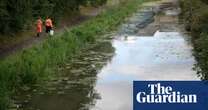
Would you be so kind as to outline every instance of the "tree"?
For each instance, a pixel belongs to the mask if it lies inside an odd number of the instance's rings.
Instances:
[[[91,5],[95,6],[104,4],[108,0],[1,0],[0,3],[0,34],[16,33],[26,28],[30,28],[34,21],[38,16],[40,16],[44,18],[47,16],[49,16],[53,18],[57,23],[63,15],[67,12],[75,11],[79,11],[79,6],[84,5]]]

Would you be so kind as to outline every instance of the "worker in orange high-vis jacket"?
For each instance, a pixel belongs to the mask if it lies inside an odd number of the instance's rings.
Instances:
[[[40,16],[39,18],[38,16],[38,19],[36,25],[37,37],[39,37],[42,32],[42,27],[43,23]]]
[[[52,30],[53,26],[52,21],[49,17],[47,17],[45,22],[46,32],[47,33],[48,33]]]

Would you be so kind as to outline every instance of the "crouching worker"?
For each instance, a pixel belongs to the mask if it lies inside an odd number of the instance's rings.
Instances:
[[[53,35],[53,26],[52,21],[48,16],[45,22],[46,32],[46,33],[50,33],[48,34]]]
[[[40,35],[42,32],[42,26],[43,24],[40,16],[37,21],[36,28],[37,33],[37,37],[40,37]]]

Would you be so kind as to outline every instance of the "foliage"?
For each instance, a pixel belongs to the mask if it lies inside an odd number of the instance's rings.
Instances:
[[[195,41],[195,50],[194,54],[196,59],[197,59],[197,63],[195,68],[198,72],[198,75],[202,78],[206,80],[208,79],[208,44],[207,46],[208,42],[208,35],[206,34],[202,35],[201,34],[200,38]]]
[[[1,0],[0,3],[0,34],[9,34],[17,32],[22,30],[26,28],[30,28],[32,22],[39,16],[43,17],[44,18],[47,16],[49,16],[56,20],[54,21],[59,21],[60,18],[67,12],[79,11],[79,6],[82,5],[92,4],[93,5],[100,5],[104,4],[107,0]]]
[[[121,4],[117,7],[112,8],[105,11],[96,17],[84,23],[69,30],[67,30],[63,33],[59,35],[50,38],[46,40],[40,44],[29,49],[27,49],[17,54],[11,56],[0,62],[0,96],[5,96],[0,98],[0,110],[6,109],[10,96],[19,88],[23,86],[31,86],[29,85],[42,82],[50,77],[54,75],[54,69],[58,67],[61,64],[72,56],[76,54],[78,51],[89,43],[93,43],[100,36],[114,29],[126,19],[124,18],[128,16],[137,10],[139,5],[143,2],[149,0],[128,0],[128,2]]]
[[[186,29],[190,32],[192,36],[192,40],[194,48],[194,55],[197,61],[195,68],[197,70],[198,74],[202,79],[207,80],[208,80],[208,40],[208,10],[208,4],[207,0],[181,0],[181,4],[182,12],[181,16],[184,20],[185,21]]]

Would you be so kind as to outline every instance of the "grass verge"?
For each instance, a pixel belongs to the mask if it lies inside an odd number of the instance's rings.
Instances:
[[[14,55],[10,56],[2,61],[0,63],[0,110],[5,110],[8,106],[11,96],[15,93],[17,89],[25,85],[30,86],[30,85],[42,82],[50,77],[54,75],[54,69],[65,62],[65,60],[76,54],[80,49],[84,48],[87,44],[95,42],[95,40],[105,33],[115,29],[120,24],[131,14],[136,11],[141,4],[146,1],[151,1],[149,0],[129,0],[126,2],[121,4],[117,7],[112,8],[107,10],[96,17],[82,24],[64,32],[56,36],[49,38],[38,45],[33,46],[32,48],[26,49]]]

